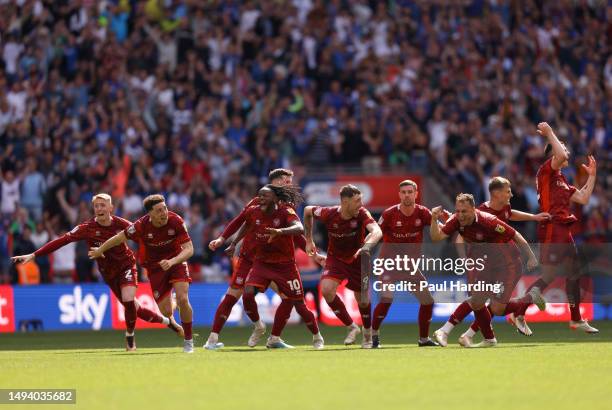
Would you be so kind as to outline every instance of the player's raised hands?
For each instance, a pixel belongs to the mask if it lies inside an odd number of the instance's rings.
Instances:
[[[542,136],[547,138],[552,135],[553,135],[553,131],[550,125],[546,122],[542,122],[537,125],[537,133]]]
[[[582,164],[582,168],[586,171],[589,176],[594,176],[596,173],[596,162],[593,156],[589,155],[587,159],[587,164]]]
[[[11,257],[11,261],[14,263],[26,263],[33,260],[35,258],[35,254],[33,253],[29,254],[23,255],[19,255]]]
[[[436,206],[438,207],[434,207],[431,211],[432,215],[432,219],[436,220],[440,217],[443,212],[443,207],[441,206]]]
[[[92,247],[88,252],[88,256],[90,259],[105,258],[104,254],[100,251],[100,248],[96,247]]]
[[[225,241],[225,240],[222,236],[211,241],[208,246],[211,251],[215,251],[222,246]]]

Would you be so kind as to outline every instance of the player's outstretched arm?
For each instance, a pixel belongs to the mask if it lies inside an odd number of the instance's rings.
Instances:
[[[516,210],[512,210],[511,215],[509,219],[512,221],[534,221],[538,222],[550,220],[551,216],[549,213],[545,212],[534,214],[529,213]]]
[[[537,127],[537,132],[541,135],[547,139],[548,143],[550,143],[552,147],[552,151],[555,158],[554,159],[551,165],[554,170],[559,169],[565,160],[569,160],[569,156],[567,151],[563,145],[554,133],[550,125],[545,122],[540,122]]]
[[[25,255],[12,256],[11,260],[15,263],[25,263],[30,261],[36,258],[34,257],[47,255],[68,244],[69,243],[84,239],[81,234],[82,234],[83,230],[78,227],[69,232],[55,239],[50,241],[37,250],[33,253]]]
[[[89,249],[88,255],[90,259],[96,259],[104,256],[104,252],[105,252],[114,247],[126,242],[127,238],[124,232],[122,231],[105,241],[101,246],[97,248],[93,247]]]
[[[306,206],[304,212],[304,235],[306,239],[306,245],[305,250],[308,255],[314,256],[316,252],[316,247],[313,240],[313,227],[314,225],[313,206]]]
[[[582,165],[583,169],[587,172],[588,176],[587,180],[585,184],[581,189],[574,192],[570,198],[571,201],[584,205],[588,204],[589,200],[594,188],[596,179],[596,162],[593,156],[588,156],[588,163]]]
[[[168,260],[165,259],[160,261],[159,264],[165,272],[173,266],[180,264],[188,260],[194,253],[193,244],[191,240],[182,244],[181,245],[181,249],[180,253],[176,256]]]
[[[538,266],[538,262],[536,257],[528,243],[520,233],[517,230],[513,238],[514,242],[519,246],[523,253],[528,255],[528,259],[527,266],[529,270],[532,270]]]
[[[438,220],[444,209],[439,205],[431,210],[432,215],[430,227],[430,236],[433,242],[445,239],[449,237],[441,230]]]

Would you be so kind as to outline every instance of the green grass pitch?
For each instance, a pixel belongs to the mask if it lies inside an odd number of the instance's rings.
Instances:
[[[322,327],[327,349],[315,352],[310,345],[311,338],[304,326],[288,326],[283,335],[284,340],[297,346],[294,350],[267,351],[262,345],[252,350],[246,346],[250,328],[226,328],[221,339],[229,346],[220,351],[205,351],[201,346],[210,329],[198,329],[197,349],[194,355],[182,354],[182,341],[167,330],[137,331],[137,353],[126,353],[123,347],[123,333],[119,331],[43,333],[0,335],[0,388],[77,388],[77,405],[53,405],[52,408],[113,409],[267,409],[405,409],[410,408],[471,409],[489,408],[504,409],[612,409],[612,322],[595,322],[601,333],[594,336],[570,331],[565,323],[533,324],[534,337],[518,335],[510,325],[499,323],[495,326],[500,345],[491,349],[464,349],[454,343],[445,348],[417,348],[416,343],[417,325],[383,325],[381,336],[382,350],[362,350],[356,346],[346,347],[342,345],[344,329]],[[460,325],[449,338],[453,343],[465,327]],[[42,408],[38,405],[19,405],[19,409]],[[432,324],[432,332],[439,325]]]

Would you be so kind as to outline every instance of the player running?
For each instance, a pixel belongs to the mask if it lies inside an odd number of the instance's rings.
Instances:
[[[479,210],[493,215],[502,221],[507,223],[510,221],[535,221],[539,222],[548,220],[551,216],[546,212],[537,214],[533,214],[512,209],[510,203],[512,197],[511,182],[507,179],[500,176],[496,176],[491,179],[489,183],[488,188],[490,195],[490,201],[485,202],[477,206]],[[509,317],[519,333],[528,336],[532,335],[532,331],[527,324],[523,316],[517,316],[510,312]],[[463,333],[459,339],[459,343],[464,346],[471,345],[473,337],[480,330],[475,320],[468,329]],[[498,300],[496,303],[504,304],[504,311],[514,312],[516,310],[513,304],[518,302],[515,300],[506,302]],[[498,315],[501,310],[501,306],[496,306],[500,309],[493,311],[490,303],[487,308],[492,316]],[[456,244],[460,245],[464,243],[462,236],[458,234]],[[465,257],[465,250],[459,255]],[[521,277],[516,277],[517,282]],[[516,282],[512,288],[514,289]]]
[[[219,340],[219,335],[233,308],[242,295],[245,312],[254,324],[254,329],[247,343],[249,347],[255,347],[266,332],[266,325],[260,318],[254,295],[244,295],[244,286],[246,278],[252,266],[256,243],[255,231],[248,232],[241,232],[234,238],[232,249],[241,238],[243,238],[238,260],[232,275],[229,286],[223,299],[216,310],[210,335],[204,347],[210,351],[224,346]],[[246,210],[253,206],[258,206],[260,202],[259,197],[254,197],[243,209],[226,227],[220,236],[209,243],[209,249],[215,251],[239,230],[246,220]],[[290,169],[279,168],[271,171],[268,176],[269,184],[276,186],[291,186],[294,173]],[[298,246],[305,248],[304,236],[293,237]]]
[[[412,257],[418,258],[421,253],[421,244],[423,240],[423,229],[431,223],[431,213],[428,208],[415,202],[418,195],[418,186],[413,180],[404,180],[399,185],[399,193],[400,203],[385,210],[378,221],[383,233],[383,244],[380,257],[385,257],[386,251],[386,244],[413,244],[408,250]],[[418,316],[419,332],[418,346],[423,347],[439,345],[429,338],[429,328],[433,312],[434,300],[428,288],[422,290],[418,287],[414,294],[420,304]],[[380,345],[379,329],[390,308],[393,301],[393,292],[383,291],[380,295],[380,300],[373,311],[372,328],[372,347],[377,349]],[[386,272],[382,275],[382,282],[405,280],[413,281],[417,283],[427,280],[420,270],[413,274]]]
[[[497,301],[507,300],[513,289],[512,285],[522,272],[522,266],[517,245],[529,256],[527,265],[530,270],[536,267],[538,263],[536,258],[528,244],[521,234],[507,224],[491,214],[476,209],[473,196],[469,194],[460,193],[456,198],[456,211],[442,227],[438,226],[437,219],[442,211],[441,207],[432,208],[432,219],[430,227],[430,233],[432,241],[440,241],[459,231],[466,242],[473,244],[498,244],[488,256],[483,270],[472,275],[467,275],[471,284],[477,281],[492,282],[503,281],[503,290],[497,294],[485,291],[479,292],[473,292],[469,299],[461,304],[450,317],[443,327],[434,332],[434,337],[439,344],[444,347],[448,344],[448,336],[451,330],[473,310],[478,324],[484,337],[483,342],[468,347],[492,347],[496,345],[497,341],[491,326],[491,314],[485,306],[487,299],[491,297],[492,311],[497,312],[504,309],[503,305],[498,305]],[[541,299],[536,299],[540,305],[544,303],[539,293],[533,292]],[[477,250],[471,249],[472,257],[476,256]],[[499,272],[503,272],[503,277],[499,279]]]
[[[372,348],[371,305],[366,295],[361,295],[361,254],[368,255],[382,237],[382,232],[379,226],[366,209],[362,205],[362,195],[358,188],[353,185],[346,185],[340,188],[340,205],[331,207],[307,206],[304,212],[304,220],[307,252],[310,256],[315,254],[316,248],[313,238],[313,218],[319,219],[326,226],[328,233],[328,248],[326,264],[322,273],[320,285],[323,296],[330,307],[348,329],[348,333],[344,341],[346,345],[353,344],[360,329],[353,321],[346,309],[345,305],[336,293],[338,286],[344,279],[348,280],[347,288],[353,291],[358,302],[363,324],[362,348]],[[367,229],[368,235],[364,236]]]
[[[193,246],[182,217],[168,210],[163,195],[154,194],[147,197],[142,201],[147,214],[117,233],[98,247],[92,247],[88,253],[90,259],[104,259],[107,252],[120,245],[125,246],[128,238],[144,246],[144,252],[143,265],[147,270],[154,298],[160,310],[164,316],[171,317],[173,312],[171,292],[174,290],[184,332],[184,353],[193,353],[192,320],[193,313],[188,296],[189,283],[192,281],[186,261],[193,255]]]
[[[108,251],[106,258],[98,259],[98,266],[103,279],[117,298],[123,305],[125,309],[126,339],[126,351],[136,351],[134,330],[137,317],[143,320],[154,323],[162,323],[183,337],[183,328],[177,324],[171,314],[167,318],[139,305],[135,299],[137,284],[137,274],[134,253],[124,244]],[[11,258],[14,263],[26,263],[39,256],[43,256],[51,253],[70,243],[83,240],[88,242],[89,247],[100,246],[101,243],[107,240],[130,225],[129,221],[112,214],[113,208],[111,195],[100,193],[91,198],[95,217],[80,224],[65,234],[49,242],[33,253],[25,255],[19,255]]]
[[[542,276],[531,285],[530,289],[536,288],[542,291],[553,281],[556,273],[566,274],[566,292],[571,315],[570,328],[592,334],[600,332],[581,317],[580,309],[580,268],[578,264],[577,252],[571,232],[571,227],[578,219],[570,212],[571,201],[583,205],[588,204],[595,185],[596,175],[596,162],[593,156],[588,156],[588,163],[582,165],[588,176],[587,181],[581,189],[569,185],[561,170],[569,165],[569,152],[566,146],[559,141],[549,124],[543,122],[538,124],[538,133],[547,139],[545,154],[548,158],[537,172],[537,184],[538,200],[541,210],[551,214],[551,220],[539,222],[537,231],[538,239],[541,245],[540,256],[542,267]],[[523,316],[531,302],[529,293],[524,299],[519,315]]]
[[[256,288],[263,291],[274,282],[283,301],[277,309],[271,334],[266,343],[266,348],[293,348],[280,338],[281,333],[287,322],[293,308],[298,312],[313,335],[313,346],[317,349],[323,349],[324,341],[319,331],[317,320],[314,315],[306,306],[304,302],[304,292],[300,275],[296,265],[293,238],[302,234],[304,230],[303,226],[293,208],[287,204],[297,205],[303,200],[297,188],[290,186],[276,186],[269,184],[259,190],[259,205],[248,208],[245,214],[245,220],[246,232],[253,232],[256,243],[252,268],[248,274],[245,285],[245,295],[254,295]]]

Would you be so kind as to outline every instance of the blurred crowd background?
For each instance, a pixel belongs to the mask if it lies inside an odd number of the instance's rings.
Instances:
[[[565,174],[573,184],[581,186],[587,178],[579,166],[590,153],[598,160],[597,184],[589,205],[575,210],[581,219],[575,230],[578,241],[611,241],[612,159],[612,7],[605,1],[540,0],[372,1],[353,0],[185,1],[0,0],[0,284],[18,281],[8,256],[31,252],[91,215],[90,198],[97,191],[113,195],[117,214],[132,220],[142,215],[141,199],[149,193],[165,193],[169,207],[182,215],[187,222],[195,248],[193,262],[202,280],[222,280],[229,267],[221,253],[210,254],[205,247],[256,192],[272,168],[287,167],[296,171],[296,182],[312,172],[416,172],[433,176],[451,198],[459,191],[472,192],[478,201],[486,200],[488,178],[503,174],[513,182],[513,207],[536,212],[535,173],[543,160],[544,141],[534,132],[536,123],[547,120],[570,148],[572,161]],[[83,242],[37,260],[43,282],[53,281],[53,272],[73,272],[71,281],[98,280]]]

